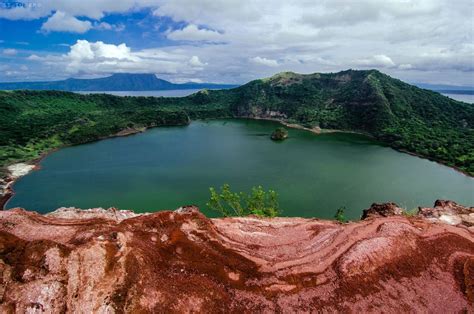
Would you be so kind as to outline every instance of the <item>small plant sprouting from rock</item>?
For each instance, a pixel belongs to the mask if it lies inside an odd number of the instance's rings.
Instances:
[[[418,208],[413,208],[410,210],[405,210],[402,212],[402,216],[403,215],[407,217],[412,217],[417,215],[418,213]]]
[[[234,216],[240,216],[255,215],[263,217],[274,217],[279,215],[280,211],[276,192],[272,190],[265,191],[262,186],[253,187],[249,194],[242,192],[232,192],[228,184],[224,184],[218,193],[214,187],[210,187],[210,199],[206,206],[218,212],[223,216],[227,217]]]
[[[342,223],[346,222],[345,213],[346,208],[344,207],[340,207],[339,210],[338,208],[334,217],[336,220]]]

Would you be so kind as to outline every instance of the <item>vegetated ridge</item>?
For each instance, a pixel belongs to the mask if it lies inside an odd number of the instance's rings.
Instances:
[[[363,71],[348,70],[337,73],[301,75],[289,72],[278,74],[270,78],[253,81],[237,88],[225,90],[204,90],[186,97],[176,98],[152,97],[120,97],[102,94],[86,95],[54,91],[10,91],[0,92],[0,167],[13,162],[32,160],[53,149],[67,145],[79,144],[118,134],[127,134],[149,127],[168,125],[185,125],[192,119],[234,118],[238,117],[275,119],[313,129],[321,128],[360,132],[369,135],[394,148],[422,156],[459,169],[474,176],[474,106],[448,98],[438,93],[413,86],[375,70]]]

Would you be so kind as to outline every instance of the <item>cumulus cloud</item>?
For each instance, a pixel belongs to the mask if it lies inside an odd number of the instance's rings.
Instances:
[[[73,16],[69,15],[64,12],[60,11],[56,11],[51,17],[49,17],[47,21],[42,25],[41,30],[48,32],[53,31],[61,31],[77,33],[84,33],[92,28],[92,24],[90,21],[86,21],[80,20]]]
[[[3,50],[3,54],[8,56],[12,56],[17,54],[17,50],[16,49],[8,48]]]
[[[102,0],[37,0],[38,7],[0,10],[0,17],[15,19],[32,19],[40,17],[49,17],[55,12],[60,11],[77,23],[90,21],[91,25],[82,24],[83,28],[114,31],[114,26],[100,20],[106,15],[147,9],[155,16],[157,25],[162,17],[173,21],[169,30],[159,33],[150,26],[150,36],[163,36],[175,42],[159,49],[131,50],[129,54],[139,60],[121,59],[108,62],[95,56],[90,60],[99,60],[99,66],[85,65],[82,71],[103,72],[117,62],[117,71],[144,69],[149,66],[157,70],[160,63],[164,73],[174,73],[176,79],[191,78],[190,71],[206,81],[244,82],[254,78],[271,75],[284,69],[299,72],[336,71],[353,67],[375,67],[406,80],[445,77],[449,74],[453,84],[459,84],[467,80],[472,81],[473,64],[472,60],[473,50],[469,46],[474,40],[474,31],[472,27],[472,15],[474,4],[473,0],[457,0],[454,6],[451,0],[320,0],[316,1],[258,0]],[[203,65],[193,66],[192,56],[199,56],[199,61],[205,65],[206,71],[198,71]],[[89,59],[83,59],[79,64],[87,63]],[[45,58],[39,52],[39,58]]]
[[[28,58],[27,56],[27,60],[34,61],[41,61],[42,59],[42,58],[35,54],[30,55]]]
[[[398,66],[399,69],[404,70],[409,70],[413,68],[414,67],[410,64],[402,64]]]
[[[19,6],[8,8],[0,7],[0,18],[3,18],[13,20],[31,20],[40,18],[49,15],[52,11],[39,5],[31,6],[24,6]],[[17,2],[20,3],[25,3],[23,2]]]
[[[100,30],[113,31],[120,32],[124,30],[125,30],[125,25],[120,23],[118,24],[110,24],[106,22],[101,22],[99,23],[95,23],[93,27],[95,29]]]
[[[190,24],[183,28],[183,29],[172,31],[167,34],[167,38],[173,40],[196,41],[218,41],[222,39],[222,35],[219,32],[201,28],[200,30],[195,24]]]
[[[317,6],[318,10],[309,10],[302,14],[301,21],[317,27],[338,27],[363,23],[375,22],[381,19],[395,18],[400,19],[409,18],[415,16],[417,17],[434,14],[440,10],[440,6],[434,1],[430,0],[391,0],[387,1],[369,0],[360,0],[356,1],[350,0],[332,1],[332,5],[327,1],[322,1]]]
[[[119,72],[126,73],[155,73],[159,74],[189,77],[203,70],[207,63],[201,61],[197,55],[190,54],[183,50],[178,50],[167,51],[160,49],[147,49],[134,51],[124,43],[117,45],[105,43],[101,41],[94,42],[90,42],[86,40],[78,40],[75,44],[70,47],[70,51],[66,54],[58,55],[51,55],[39,56],[34,54],[29,56],[28,60],[34,62],[40,62],[43,66],[47,66],[51,68],[65,70],[68,76],[79,74],[84,75],[102,75]]]
[[[278,66],[278,64],[277,60],[269,59],[268,59],[264,57],[257,56],[250,59],[254,63],[267,66],[274,67]]]
[[[355,62],[358,66],[359,65],[366,67],[391,67],[395,66],[395,64],[391,58],[386,55],[382,54],[378,54],[380,55],[375,55],[369,58],[365,59],[360,59]]]
[[[10,8],[0,7],[0,17],[11,19],[22,19],[29,20],[47,16],[56,11],[61,11],[66,13],[71,16],[80,16],[98,20],[102,18],[107,13],[121,13],[129,11],[135,8],[156,7],[159,3],[154,0],[103,0],[99,1],[95,0],[36,0],[33,2],[29,0],[18,0],[14,2],[23,4]]]
[[[137,60],[137,57],[133,56],[129,47],[128,47],[123,43],[119,45],[107,44],[100,41],[93,43],[91,43],[86,40],[78,40],[77,43],[72,46],[68,56],[72,60],[80,62],[86,60],[104,60],[108,59],[115,60]]]
[[[201,62],[201,61],[198,56],[192,56],[190,60],[189,59],[189,64],[194,67],[202,67],[208,64],[206,63]]]

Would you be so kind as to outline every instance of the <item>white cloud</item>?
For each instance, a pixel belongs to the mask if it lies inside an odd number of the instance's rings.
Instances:
[[[132,54],[130,48],[123,43],[119,45],[107,44],[100,41],[93,43],[91,43],[86,40],[78,40],[77,43],[72,46],[67,56],[75,63],[80,63],[84,61],[90,61],[88,60],[96,61],[119,60],[123,60],[136,61],[139,59]]]
[[[126,29],[124,24],[110,24],[106,22],[101,22],[99,23],[95,23],[93,28],[99,30],[113,31],[120,32]]]
[[[173,40],[196,41],[218,41],[222,39],[222,34],[216,31],[212,30],[204,29],[199,29],[195,24],[190,24],[183,28],[183,29],[172,31],[167,34],[167,38]]]
[[[149,8],[155,17],[165,17],[178,23],[159,35],[152,25],[146,30],[150,36],[164,36],[176,42],[159,49],[133,50],[128,55],[139,58],[139,62],[125,59],[104,62],[108,58],[91,57],[99,64],[96,68],[85,59],[78,63],[85,67],[79,71],[97,73],[114,70],[112,65],[117,62],[117,71],[143,71],[148,65],[157,73],[164,73],[177,80],[194,77],[188,73],[192,73],[205,81],[244,82],[257,77],[268,76],[283,70],[308,73],[312,72],[337,71],[353,67],[375,67],[406,80],[436,79],[451,80],[453,84],[470,84],[474,70],[472,59],[473,49],[468,46],[474,42],[474,30],[472,26],[472,15],[474,4],[473,0],[457,0],[454,6],[451,0],[301,0],[297,1],[277,0],[101,0],[36,0],[37,7],[6,10],[0,10],[0,17],[15,19],[30,19],[49,16],[58,10],[78,22],[92,22],[88,29],[113,30],[114,26],[100,20],[110,13],[120,13]],[[202,66],[193,67],[190,60],[194,55],[207,62],[206,71],[198,71]],[[187,25],[177,30],[176,25]],[[65,66],[71,71],[75,67]],[[46,67],[50,61],[44,60]],[[49,73],[42,68],[42,73]]]
[[[398,66],[399,69],[404,70],[409,70],[413,68],[414,67],[410,64],[402,64]]]
[[[302,14],[301,21],[317,27],[341,27],[358,24],[376,22],[382,19],[396,18],[401,19],[409,18],[414,16],[419,17],[425,15],[435,14],[440,10],[440,6],[436,1],[428,0],[390,0],[386,1],[372,0],[360,0],[356,1],[350,0],[338,0],[336,1],[321,1],[317,6],[318,10],[309,10]]]
[[[67,13],[61,11],[57,11],[50,17],[49,17],[47,21],[42,25],[41,30],[48,32],[51,31],[60,31],[78,33],[84,33],[92,28],[92,24],[90,21],[86,21],[80,20],[73,16],[67,14]]]
[[[35,54],[30,55],[28,58],[27,56],[27,60],[34,61],[38,61],[42,60],[42,58]]]
[[[12,8],[0,8],[0,18],[10,19],[11,20],[32,20],[40,18],[49,15],[51,12],[51,10],[38,5],[39,6],[20,6]],[[20,2],[22,1],[17,1]]]
[[[378,54],[380,55],[375,55],[369,58],[365,59],[360,59],[355,62],[358,66],[359,65],[366,67],[391,67],[395,66],[395,64],[391,58],[386,55],[382,54]]]
[[[201,61],[198,56],[192,56],[190,60],[189,59],[189,64],[194,67],[202,67],[208,64],[206,63],[201,62]]]
[[[66,13],[71,16],[80,17],[86,17],[97,20],[101,19],[106,13],[121,13],[137,9],[148,7],[157,7],[160,1],[152,0],[122,0],[118,1],[114,0],[70,0],[66,1],[62,0],[36,0],[33,2],[30,0],[17,0],[16,3],[23,3],[24,5],[13,8],[4,8],[0,9],[0,18],[4,18],[16,20],[20,19],[29,20],[47,16],[56,11],[61,11]]]
[[[17,54],[17,50],[16,49],[8,48],[6,49],[4,49],[3,52],[4,55],[12,56]]]
[[[251,61],[257,64],[273,67],[275,67],[279,65],[277,61],[278,60],[268,59],[264,57],[256,56],[257,57],[251,58]]]
[[[78,74],[90,76],[114,73],[154,73],[162,75],[173,75],[177,78],[181,77],[191,77],[202,70],[208,64],[201,61],[197,55],[191,54],[185,50],[177,49],[172,50],[152,49],[147,49],[134,51],[124,43],[118,45],[108,44],[100,41],[96,42],[90,42],[86,40],[78,40],[75,44],[70,47],[70,51],[66,54],[60,55],[48,55],[44,56],[32,55],[27,59],[31,61],[39,62],[41,66],[63,71],[69,76]]]

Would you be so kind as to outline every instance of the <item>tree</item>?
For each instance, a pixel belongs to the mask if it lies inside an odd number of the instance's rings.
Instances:
[[[342,222],[340,223],[346,222],[345,215],[344,215],[346,208],[344,207],[340,207],[339,210],[338,208],[334,217],[337,221]]]
[[[210,187],[210,199],[207,206],[213,210],[218,211],[221,215],[226,217],[233,216],[240,216],[255,215],[263,217],[274,217],[280,214],[276,191],[271,190],[265,191],[262,186],[253,187],[251,193],[249,194],[241,192],[240,193],[232,192],[228,184],[224,184],[221,188],[219,194],[214,187]]]

